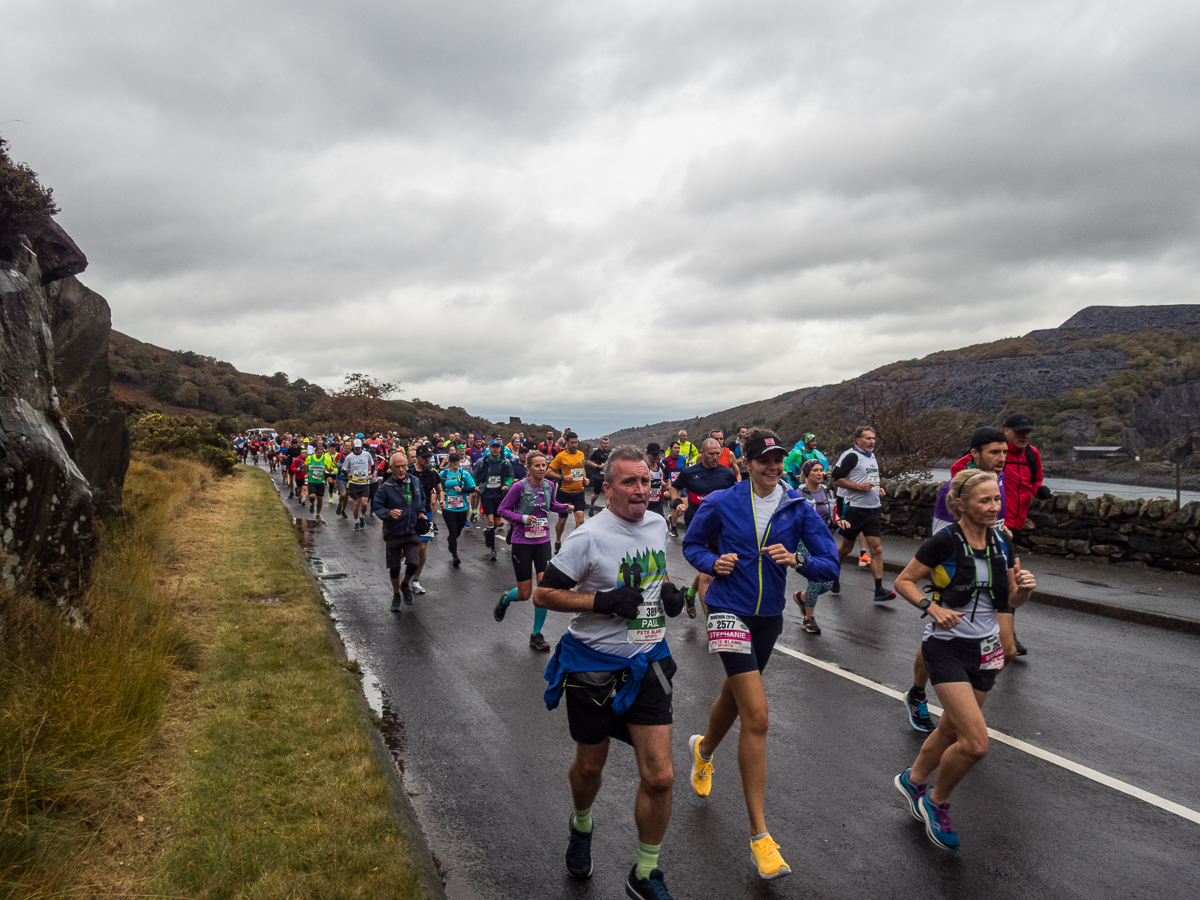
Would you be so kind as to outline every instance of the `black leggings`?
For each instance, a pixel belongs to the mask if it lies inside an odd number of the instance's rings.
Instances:
[[[457,558],[457,543],[459,535],[463,529],[467,520],[468,510],[443,510],[443,517],[447,527],[447,535],[448,547],[453,558]]]

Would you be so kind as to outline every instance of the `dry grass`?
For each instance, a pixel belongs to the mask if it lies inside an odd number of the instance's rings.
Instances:
[[[39,814],[32,803],[7,803],[25,814],[26,848],[0,874],[0,892],[22,897],[418,897],[421,891],[390,809],[383,773],[373,760],[353,696],[354,687],[331,653],[316,587],[306,574],[287,515],[263,473],[242,469],[236,478],[214,480],[193,463],[137,460],[131,471],[127,500],[138,512],[135,528],[145,528],[139,565],[110,576],[102,559],[97,584],[135,575],[141,593],[158,598],[151,611],[135,609],[103,662],[92,661],[91,678],[57,676],[52,680],[83,686],[108,664],[131,672],[99,679],[127,686],[102,692],[89,715],[54,715],[55,746],[105,748],[92,754],[106,764],[77,767],[82,787]],[[48,747],[36,717],[37,699],[22,702],[24,744]],[[282,597],[281,604],[252,602],[263,596]],[[40,752],[47,763],[64,756]],[[131,543],[127,534],[110,543]]]

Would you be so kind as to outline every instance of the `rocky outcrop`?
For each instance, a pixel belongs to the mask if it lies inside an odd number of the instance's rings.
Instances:
[[[1082,339],[1118,334],[1123,335],[1158,329],[1171,329],[1194,332],[1200,331],[1200,305],[1192,304],[1122,307],[1092,306],[1079,311],[1057,328],[1032,331],[1026,337],[1035,339],[1044,349],[1060,349]]]
[[[120,410],[108,395],[108,362],[109,309],[105,300],[74,279],[87,260],[63,230],[51,221],[32,241],[25,237],[13,246],[0,248],[0,577],[7,588],[27,585],[62,602],[82,585],[96,551],[96,513],[119,510],[120,495],[129,459],[129,439]]]

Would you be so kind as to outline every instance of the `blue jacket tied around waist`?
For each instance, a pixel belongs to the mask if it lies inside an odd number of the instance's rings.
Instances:
[[[671,656],[666,640],[658,642],[652,650],[629,657],[621,657],[594,650],[567,632],[560,640],[546,668],[544,676],[549,685],[543,696],[548,710],[556,709],[565,689],[566,676],[570,672],[630,670],[630,676],[622,685],[613,699],[612,710],[619,715],[628,710],[637,696],[642,679],[652,662]]]

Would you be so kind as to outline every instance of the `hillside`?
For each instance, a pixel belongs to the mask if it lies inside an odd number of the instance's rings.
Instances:
[[[1152,457],[1165,453],[1200,419],[1200,305],[1141,307],[1087,307],[1056,328],[893,363],[839,384],[802,388],[772,398],[693,418],[628,429],[609,435],[614,443],[660,441],[685,427],[693,439],[719,427],[729,436],[741,425],[762,425],[775,429],[788,442],[796,441],[808,430],[817,434],[821,447],[845,447],[855,424],[869,420],[881,429],[881,444],[915,457],[941,443],[953,448],[958,437],[980,423],[998,423],[1012,411],[1026,411],[1038,421],[1038,445],[1052,455],[1062,453],[1071,445],[1128,444]],[[923,451],[915,445],[922,430],[934,430]]]
[[[157,411],[172,415],[213,416],[226,418],[221,428],[232,431],[269,424],[281,432],[328,431],[367,428],[384,428],[411,435],[453,432],[512,435],[513,423],[497,423],[473,416],[460,407],[443,408],[419,399],[367,401],[367,407],[375,410],[373,426],[360,415],[345,413],[345,406],[356,407],[362,404],[338,404],[338,392],[330,393],[302,378],[292,379],[281,371],[269,376],[240,372],[230,363],[187,351],[172,351],[143,342],[115,330],[110,333],[109,354],[113,396],[131,412]],[[519,427],[528,434],[543,434],[550,426],[526,423]]]

